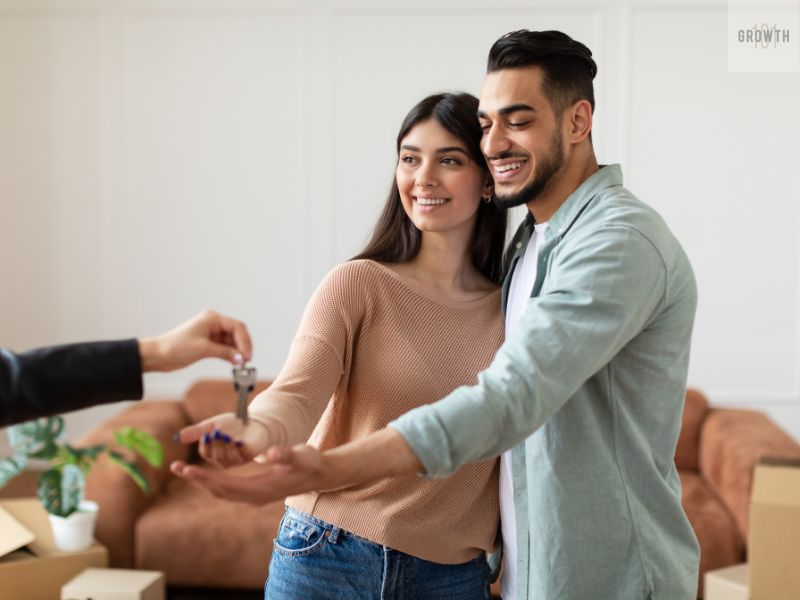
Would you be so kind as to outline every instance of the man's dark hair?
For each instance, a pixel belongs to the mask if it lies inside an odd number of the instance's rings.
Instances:
[[[486,73],[491,73],[499,70],[532,67],[539,67],[543,73],[542,89],[557,116],[560,116],[567,107],[582,99],[588,100],[594,113],[595,104],[593,86],[592,82],[597,72],[597,66],[588,47],[559,31],[540,31],[518,30],[504,35],[495,42],[489,53]]]

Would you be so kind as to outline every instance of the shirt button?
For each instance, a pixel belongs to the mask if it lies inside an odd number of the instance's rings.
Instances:
[[[516,244],[516,248],[519,249],[522,247],[522,242],[517,242]]]

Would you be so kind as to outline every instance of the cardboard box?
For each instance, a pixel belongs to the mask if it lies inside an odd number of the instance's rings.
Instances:
[[[88,568],[62,587],[61,600],[85,600],[89,598],[93,600],[165,600],[165,586],[163,574],[159,572],[138,570]]]
[[[704,596],[705,600],[750,600],[749,589],[749,574],[748,564],[742,564],[731,567],[706,572],[704,579]]]
[[[60,591],[63,584],[88,567],[105,567],[108,563],[108,552],[103,546],[96,544],[83,552],[62,552],[55,547],[47,514],[37,498],[0,501],[0,588],[2,600],[52,600],[60,597]]]
[[[800,600],[800,459],[762,459],[756,467],[751,500],[749,531],[748,556],[750,567],[750,594],[752,600]]]

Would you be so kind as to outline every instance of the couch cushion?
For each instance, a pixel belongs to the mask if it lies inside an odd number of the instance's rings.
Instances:
[[[196,423],[224,412],[236,411],[237,396],[232,379],[229,381],[217,379],[208,380],[200,380],[193,384],[186,393],[184,401],[184,407],[191,423]],[[250,400],[270,385],[272,381],[264,380],[259,380],[256,384],[255,392],[251,395]]]
[[[702,594],[702,574],[707,571],[743,562],[745,555],[745,543],[737,528],[732,515],[713,494],[700,475],[695,472],[679,471],[682,487],[682,504],[702,548],[700,563],[700,590]]]
[[[233,588],[262,588],[266,579],[273,543],[284,508],[283,501],[260,506],[220,500],[180,479],[174,478],[168,483],[165,493],[137,520],[135,540],[136,568],[164,571],[168,584]]]
[[[708,401],[702,393],[694,389],[688,389],[686,393],[681,429],[675,455],[675,461],[678,469],[692,470],[697,471],[699,467],[699,445],[701,426],[709,410]]]

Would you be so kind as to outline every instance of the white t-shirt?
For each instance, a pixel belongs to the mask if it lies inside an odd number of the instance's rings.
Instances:
[[[499,483],[499,493],[502,537],[503,541],[503,569],[500,585],[502,600],[516,600],[517,596],[516,582],[517,572],[517,547],[516,520],[513,491],[511,449],[501,454],[501,461]],[[519,320],[525,312],[537,275],[538,254],[548,222],[534,225],[534,232],[529,241],[524,254],[518,261],[512,276],[506,309],[505,329],[507,335],[511,333]]]

